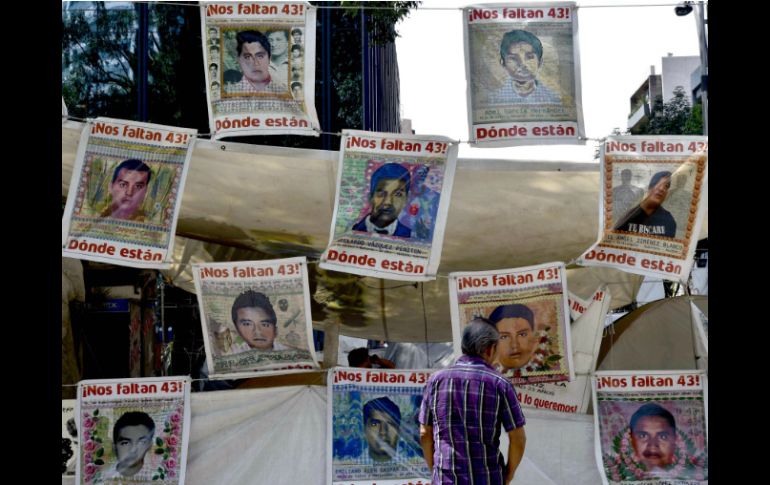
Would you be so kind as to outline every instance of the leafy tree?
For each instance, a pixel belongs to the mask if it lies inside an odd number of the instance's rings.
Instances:
[[[62,42],[62,84],[63,96],[72,116],[81,117],[107,116],[130,120],[138,120],[138,59],[140,3],[64,2],[62,10],[63,33]],[[209,132],[199,9],[188,5],[151,4],[149,8],[148,69],[149,73],[148,94],[149,115],[147,121],[197,129],[202,133]],[[322,65],[323,58],[321,13],[317,16],[316,83],[316,105],[321,116],[324,92],[331,93],[326,103],[331,113],[331,125],[321,127],[324,131],[337,133],[346,128],[362,129],[362,35],[361,6],[366,7],[364,24],[372,44],[392,43],[398,35],[394,25],[420,2],[400,2],[312,2],[322,6],[340,6],[344,8],[324,10],[324,14],[329,16],[330,53],[330,89],[323,90]],[[322,141],[315,137],[285,135],[273,136],[238,137],[233,140],[247,143],[310,148],[322,148]],[[332,147],[338,146],[339,140],[332,140]]]
[[[691,107],[688,97],[682,87],[677,87],[674,91],[674,96],[670,101],[663,103],[660,98],[656,98],[655,103],[649,124],[642,130],[640,134],[702,134],[702,115],[700,109],[696,110]]]

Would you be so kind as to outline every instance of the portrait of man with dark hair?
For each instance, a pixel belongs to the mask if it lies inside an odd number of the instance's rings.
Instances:
[[[271,62],[272,48],[268,37],[258,30],[247,30],[236,33],[236,58],[242,74],[241,80],[234,82],[226,82],[224,88],[225,93],[229,94],[244,93],[288,93],[288,88],[286,84],[277,79],[273,79],[271,72]]]
[[[520,104],[562,104],[561,96],[547,88],[538,77],[539,72],[543,65],[543,44],[537,36],[527,31],[515,29],[503,34],[500,45],[500,65],[509,77],[498,90],[490,93],[488,101],[491,105]]]
[[[370,212],[362,219],[352,226],[352,230],[407,238],[411,237],[412,230],[400,222],[398,218],[407,203],[411,178],[409,170],[401,164],[395,163],[387,163],[380,166],[371,176],[369,192],[369,200]]]
[[[118,219],[144,222],[146,215],[140,208],[144,201],[152,175],[150,167],[139,159],[129,159],[118,164],[113,173],[112,180],[109,185],[110,201],[109,206],[102,212],[101,217],[108,217]]]
[[[672,238],[675,236],[677,224],[671,213],[663,207],[662,203],[666,200],[671,184],[672,173],[668,171],[659,171],[651,177],[645,196],[639,204],[628,211],[619,221],[614,228],[615,230],[654,236],[660,236]]]
[[[123,478],[132,477],[141,471],[145,464],[145,458],[148,452],[152,447],[156,426],[154,421],[146,412],[132,411],[123,414],[115,423],[113,427],[113,451],[117,460],[116,464],[107,472],[107,478]]]
[[[364,405],[363,410],[364,434],[368,449],[368,455],[374,462],[385,462],[393,460],[397,453],[401,421],[401,412],[397,404],[387,397],[381,397],[369,401]]]
[[[247,290],[236,297],[231,308],[231,315],[233,323],[238,334],[251,349],[264,350],[282,350],[287,348],[276,341],[277,333],[277,317],[270,300],[265,294],[251,290]]]

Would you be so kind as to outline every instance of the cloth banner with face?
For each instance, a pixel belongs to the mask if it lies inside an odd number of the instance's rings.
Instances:
[[[191,379],[185,376],[132,379],[89,380],[79,382],[76,414],[80,441],[76,477],[76,483],[84,485],[121,483],[140,484],[184,484],[190,423],[190,411],[189,400]]]
[[[708,173],[707,167],[708,151],[707,136],[618,136],[607,138],[601,150],[600,188],[598,241],[577,259],[577,263],[586,266],[608,266],[632,273],[687,283],[693,264],[693,259],[707,203]]]
[[[328,402],[328,433],[327,485],[366,485],[419,483],[430,483],[431,473],[425,463],[420,443],[418,417],[424,387],[430,376],[430,371],[387,370],[381,369],[336,368],[329,371]]]
[[[316,8],[306,2],[289,2],[269,3],[229,2],[225,3],[202,3],[201,8],[203,51],[210,130],[214,140],[230,136],[242,136],[286,134],[319,136],[320,126],[315,108],[315,42]]]
[[[707,379],[704,371],[606,371],[596,373],[592,378],[596,460],[604,485],[632,484],[637,482],[641,485],[704,485],[708,483],[708,438]]]
[[[590,373],[595,370],[598,353],[601,342],[605,316],[609,310],[611,299],[610,293],[605,286],[596,291],[592,300],[585,310],[571,325],[572,360],[575,372],[575,377],[573,381],[548,383],[524,384],[516,386],[517,394],[520,403],[525,407],[568,413],[586,413],[591,398],[590,385]]]
[[[449,275],[450,306],[455,354],[461,356],[461,338],[464,327],[476,317],[487,318],[494,324],[500,334],[494,366],[515,385],[530,383],[569,381],[574,379],[567,300],[566,273],[564,263],[546,263],[539,265],[519,268],[477,272],[454,272]]]
[[[471,146],[492,147],[549,144],[581,144],[585,136],[582,115],[577,11],[575,2],[545,2],[472,5],[463,9],[463,24],[468,110]]]
[[[211,377],[227,379],[245,377],[302,372],[320,369],[314,351],[306,259],[305,257],[272,260],[219,263],[193,264],[193,274],[199,306],[208,368]]]
[[[75,475],[77,460],[78,435],[75,414],[76,399],[67,399],[62,401],[62,468],[61,466],[62,475]]]
[[[345,130],[342,137],[337,182],[337,193],[329,243],[320,260],[320,268],[368,276],[407,281],[426,281],[435,279],[439,263],[458,150],[457,144],[445,137],[352,131]]]
[[[62,222],[62,256],[134,267],[170,269],[178,212],[197,130],[105,118],[98,118],[85,124],[79,144]]]

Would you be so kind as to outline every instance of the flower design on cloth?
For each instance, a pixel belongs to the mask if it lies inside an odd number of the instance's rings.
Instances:
[[[99,425],[102,419],[99,415],[99,410],[95,409],[92,413],[84,412],[83,416],[82,427],[83,479],[85,483],[91,483],[96,481],[101,478],[101,467],[105,464],[103,440],[99,434]]]
[[[678,438],[674,454],[673,463],[665,468],[656,470],[648,470],[644,464],[637,461],[634,456],[630,429],[626,427],[615,435],[612,441],[612,452],[603,454],[606,476],[616,482],[627,480],[643,480],[667,478],[693,478],[697,480],[706,480],[706,465],[707,461],[705,451],[698,451],[690,438],[680,430],[676,430]]]
[[[159,467],[153,472],[152,480],[163,480],[167,478],[172,479],[177,477],[179,463],[180,447],[182,440],[182,423],[184,414],[184,410],[183,406],[179,406],[165,421],[162,435],[156,438],[154,454],[162,455],[162,460]]]

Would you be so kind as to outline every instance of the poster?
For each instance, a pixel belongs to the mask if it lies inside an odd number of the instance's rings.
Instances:
[[[515,385],[533,383],[565,381],[574,379],[567,300],[566,275],[564,264],[557,262],[519,268],[477,272],[454,272],[449,275],[450,306],[455,354],[461,355],[461,338],[463,329],[474,317],[485,317],[495,324],[500,334],[495,367]]]
[[[132,379],[88,380],[79,382],[76,414],[81,435],[76,478],[77,484],[184,484],[190,423],[189,397],[191,379],[185,376]]]
[[[525,384],[516,386],[517,397],[522,406],[567,413],[586,413],[591,398],[590,375],[595,369],[604,326],[604,320],[610,306],[611,298],[608,288],[604,286],[596,290],[591,301],[576,320],[571,324],[572,359],[575,372],[575,379],[569,382],[565,381],[548,383]]]
[[[463,23],[468,113],[471,146],[498,147],[543,144],[578,144],[585,137],[581,101],[581,81],[578,41],[577,8],[574,2],[487,4],[468,6],[463,9]]]
[[[625,136],[609,137],[601,148],[600,217],[598,242],[577,259],[577,263],[586,266],[608,266],[632,273],[686,283],[689,277],[707,202],[708,174],[708,138],[701,136]]]
[[[430,371],[418,371],[350,368],[334,368],[329,371],[328,402],[328,437],[327,485],[407,485],[411,483],[430,483],[431,473],[424,460],[420,443],[418,417],[424,387],[430,376]]]
[[[75,413],[76,399],[62,399],[62,442],[61,469],[62,475],[75,475],[77,460],[78,438],[77,425],[75,417]]]
[[[366,132],[345,130],[341,139],[340,160],[337,177],[337,193],[329,243],[320,260],[320,268],[369,276],[408,281],[426,281],[435,279],[440,260],[445,226],[453,181],[458,147],[446,137]]]
[[[105,118],[98,118],[88,122],[84,127],[79,144],[62,222],[62,256],[67,257],[141,268],[170,269],[178,214],[197,130]]]
[[[596,373],[592,380],[593,384],[596,458],[603,484],[686,485],[703,485],[708,483],[708,435],[707,382],[705,371],[607,371]]]
[[[208,368],[211,377],[225,379],[300,372],[320,369],[314,351],[306,259],[301,257],[275,260],[193,264],[193,274],[199,306]]]
[[[256,3],[252,2],[230,2],[226,3],[202,3],[201,10],[204,65],[210,129],[213,141],[229,136],[289,134],[319,136],[320,126],[315,108],[315,43],[316,9],[306,2]]]

